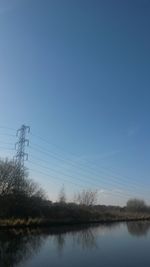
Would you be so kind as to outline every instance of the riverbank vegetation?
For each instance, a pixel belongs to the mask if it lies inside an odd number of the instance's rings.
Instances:
[[[28,172],[14,161],[0,160],[0,227],[11,227],[49,225],[70,224],[74,224],[94,222],[109,222],[118,221],[141,220],[150,219],[150,207],[147,206],[143,200],[134,199],[130,199],[125,207],[97,205],[97,191],[88,190],[84,190],[75,195],[73,203],[66,203],[66,198],[65,191],[63,187],[59,194],[58,202],[53,202],[49,200],[40,186],[28,178]]]

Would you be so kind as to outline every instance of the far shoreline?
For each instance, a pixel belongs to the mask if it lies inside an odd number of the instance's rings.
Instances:
[[[65,226],[76,226],[87,225],[106,224],[115,223],[132,222],[136,222],[144,221],[142,222],[149,221],[150,223],[150,216],[141,216],[143,217],[125,218],[115,219],[111,219],[91,220],[77,220],[72,221],[66,220],[56,221],[52,221],[43,219],[34,218],[36,219],[30,218],[28,220],[22,219],[18,219],[10,220],[8,219],[0,220],[0,230],[6,230],[18,228],[38,228],[47,227],[45,228],[57,227],[59,228]]]

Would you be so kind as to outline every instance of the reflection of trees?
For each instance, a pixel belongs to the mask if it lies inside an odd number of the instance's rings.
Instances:
[[[62,234],[60,233],[56,235],[55,236],[54,240],[57,248],[58,253],[61,255],[63,251],[63,249],[65,245],[65,234]]]
[[[97,248],[97,238],[99,234],[102,234],[109,230],[110,231],[118,225],[112,224],[107,225],[105,224],[99,225],[93,224],[95,225],[80,225],[72,226],[67,225],[63,227],[54,227],[42,229],[37,228],[33,230],[29,229],[0,231],[0,267],[17,267],[20,263],[24,262],[38,252],[38,251],[46,238],[52,238],[54,248],[56,248],[58,254],[62,256],[63,250],[67,242],[68,245],[68,240],[71,245],[79,247],[79,249],[93,249]]]
[[[117,223],[111,223],[107,224],[103,224],[99,225],[99,224],[90,225],[70,226],[66,226],[59,228],[55,228],[51,231],[49,232],[50,236],[51,234],[54,235],[54,239],[53,239],[57,250],[59,254],[62,254],[66,243],[66,239],[68,236],[71,240],[72,239],[74,245],[76,245],[82,249],[90,249],[97,248],[97,240],[96,240],[99,233],[103,233],[102,234],[106,231],[111,231],[115,228],[119,226],[118,225]]]
[[[25,232],[21,230],[19,231],[0,231],[0,266],[3,267],[14,267],[18,265],[20,263],[29,258],[34,254],[32,253],[36,253],[40,247],[43,239],[40,235],[34,234],[34,232],[30,231],[29,230]]]
[[[127,222],[127,225],[128,231],[131,235],[138,236],[142,236],[146,235],[145,236],[147,235],[150,228],[150,223],[145,221],[140,221],[138,222]]]
[[[79,244],[81,248],[84,249],[89,249],[96,248],[97,246],[96,239],[96,235],[94,229],[87,229],[83,230],[75,235],[74,241],[78,246]]]
[[[67,232],[65,228],[61,228],[61,230],[58,229],[58,231],[54,236],[54,242],[57,250],[59,254],[62,254],[64,247],[66,242],[65,241],[68,236],[71,240],[72,239],[74,245],[80,246],[80,248],[85,249],[89,248],[89,249],[98,247],[97,246],[96,241],[96,233],[95,228],[90,228],[86,227],[86,226],[82,228],[78,226],[70,228]]]

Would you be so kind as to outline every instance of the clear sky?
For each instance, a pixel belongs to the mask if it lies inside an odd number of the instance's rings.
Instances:
[[[30,171],[30,175],[44,187],[52,200],[56,199],[60,187],[64,184],[69,200],[75,192],[83,188],[98,188],[100,203],[124,204],[129,196],[138,196],[144,198],[150,203],[149,191],[150,185],[150,125],[149,121],[150,109],[150,0],[144,0],[60,0],[0,0],[0,137],[1,156],[12,156],[15,152],[6,149],[13,147],[16,137],[12,136],[23,123],[31,126],[30,146],[27,150],[29,154],[29,160],[26,164]]]

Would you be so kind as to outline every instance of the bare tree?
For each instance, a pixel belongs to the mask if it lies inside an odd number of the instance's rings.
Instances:
[[[0,212],[1,210],[0,216],[29,216],[27,215],[33,216],[39,214],[41,214],[41,208],[43,204],[45,199],[45,195],[44,191],[40,188],[40,186],[28,178],[28,174],[26,170],[13,161],[10,161],[6,159],[7,160],[0,160]]]
[[[1,160],[0,161],[0,195],[19,194],[26,195],[27,197],[31,197],[35,196],[37,197],[44,198],[44,191],[40,188],[38,184],[34,182],[30,179],[28,178],[28,174],[26,169],[25,168],[21,168],[16,162],[12,161],[10,161],[6,159],[5,161]]]
[[[63,204],[64,203],[66,203],[66,195],[64,186],[62,186],[62,188],[60,190],[58,198],[58,201]]]
[[[21,168],[20,169],[19,165],[12,161],[10,161],[6,159],[5,161],[1,160],[0,161],[0,195],[13,194],[17,192],[19,192],[24,191],[24,190],[26,186],[26,182],[27,172]]]
[[[26,184],[24,189],[26,193],[27,196],[30,197],[34,197],[42,199],[45,199],[46,196],[44,190],[38,185],[40,184],[38,184],[32,180],[28,178],[26,180]]]
[[[91,206],[95,205],[97,201],[97,197],[98,191],[96,190],[83,190],[83,191],[75,195],[75,202],[81,205],[90,206]]]

